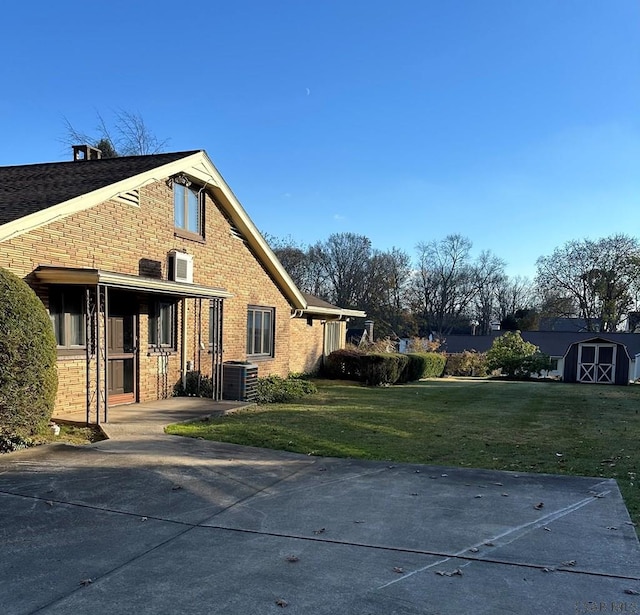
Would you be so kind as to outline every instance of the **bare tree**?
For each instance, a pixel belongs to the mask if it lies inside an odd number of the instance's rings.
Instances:
[[[372,253],[371,242],[367,237],[351,233],[332,234],[325,242],[319,242],[310,248],[310,257],[312,262],[317,264],[324,273],[326,282],[326,294],[325,299],[343,307],[358,307],[362,304],[368,282],[369,264]]]
[[[64,118],[65,134],[61,140],[65,145],[88,144],[101,149],[103,158],[122,156],[154,154],[163,151],[169,140],[167,139],[161,140],[153,133],[140,114],[124,110],[120,110],[114,113],[115,117],[111,128],[100,113],[97,113],[97,125],[93,134],[88,134],[76,129],[66,117]]]
[[[407,308],[407,292],[412,269],[410,256],[402,250],[395,247],[388,251],[374,251],[369,262],[363,307],[367,312],[368,317],[376,321],[376,327],[379,336],[407,336],[413,333],[410,323],[411,318]]]
[[[539,258],[537,262],[537,274],[536,281],[542,295],[555,298],[564,302],[570,301],[578,315],[586,320],[588,330],[615,331],[632,305],[640,274],[640,245],[637,239],[623,234],[618,234],[596,240],[569,241],[557,249],[549,256]]]
[[[476,291],[476,286],[473,278],[474,274],[470,254],[472,244],[469,239],[458,234],[446,236],[443,240],[417,244],[418,255],[417,270],[414,276],[413,295],[413,306],[422,319],[422,335],[433,330],[440,334],[450,333],[454,326],[463,318],[469,318],[468,309]]]

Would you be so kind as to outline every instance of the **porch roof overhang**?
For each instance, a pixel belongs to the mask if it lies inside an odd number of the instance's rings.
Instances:
[[[228,298],[234,296],[224,289],[183,282],[177,282],[161,279],[144,277],[95,269],[83,268],[72,268],[45,266],[39,266],[34,272],[37,279],[46,284],[55,284],[93,286],[101,285],[112,288],[184,298]]]
[[[358,310],[335,308],[326,308],[318,306],[309,306],[305,309],[299,311],[304,316],[309,316],[317,318],[322,318],[328,320],[345,320],[349,318],[361,318],[366,317],[366,312]]]

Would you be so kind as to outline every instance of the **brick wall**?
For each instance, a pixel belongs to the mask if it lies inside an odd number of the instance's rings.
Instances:
[[[168,251],[176,249],[185,251],[194,257],[194,283],[223,288],[234,295],[224,301],[223,329],[224,351],[223,360],[246,360],[246,329],[248,304],[275,308],[275,357],[257,362],[260,376],[274,373],[284,376],[290,371],[308,371],[307,366],[316,361],[322,346],[320,322],[308,328],[305,320],[291,319],[290,305],[245,242],[230,232],[230,224],[210,196],[205,197],[205,242],[182,238],[174,234],[172,191],[163,180],[140,188],[140,206],[133,206],[112,200],[46,225],[0,244],[0,265],[27,279],[48,306],[47,288],[37,283],[31,273],[40,265],[93,268],[133,275],[146,271],[155,263],[166,280]],[[209,301],[188,299],[183,301],[187,324],[186,359],[206,373],[210,372],[211,357],[208,350]],[[162,397],[164,392],[159,372],[157,355],[147,353],[147,298],[131,294],[131,300],[140,302],[137,322],[140,334],[138,371],[139,401],[147,401]],[[56,411],[85,410],[85,359],[58,357],[59,389]],[[182,358],[179,350],[168,358],[167,377],[170,395],[174,384],[180,379]],[[309,362],[304,358],[310,352]],[[178,324],[178,337],[182,328]]]

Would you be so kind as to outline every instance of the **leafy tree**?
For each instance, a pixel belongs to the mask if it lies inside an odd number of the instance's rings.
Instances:
[[[168,139],[161,140],[153,133],[141,115],[138,113],[122,110],[113,113],[115,117],[111,128],[101,114],[97,114],[98,123],[94,133],[90,135],[75,128],[68,119],[64,117],[65,129],[65,135],[61,141],[67,145],[88,144],[101,150],[103,159],[121,156],[155,154],[163,151],[168,142]]]
[[[512,378],[517,377],[524,377],[530,375],[533,367],[537,367],[538,363],[533,363],[532,358],[538,351],[538,347],[531,343],[524,341],[519,331],[510,331],[496,338],[493,343],[491,348],[486,352],[487,366],[490,371],[499,370],[508,377]]]
[[[8,270],[0,268],[0,435],[11,435],[28,436],[34,434],[47,425],[53,410],[57,388],[56,354],[56,343],[50,319],[43,304],[27,284]]]

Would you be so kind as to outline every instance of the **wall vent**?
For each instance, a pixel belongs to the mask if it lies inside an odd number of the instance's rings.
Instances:
[[[139,207],[139,190],[135,189],[130,191],[121,193],[116,196],[115,200],[121,203],[133,206]]]
[[[169,253],[169,266],[168,268],[169,280],[179,282],[193,283],[193,256],[179,251],[173,251]]]

